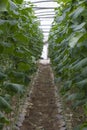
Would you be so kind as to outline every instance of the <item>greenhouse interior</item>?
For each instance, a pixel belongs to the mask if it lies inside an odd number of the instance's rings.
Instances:
[[[87,0],[1,0],[0,3],[0,130],[87,130],[87,72],[87,36]]]

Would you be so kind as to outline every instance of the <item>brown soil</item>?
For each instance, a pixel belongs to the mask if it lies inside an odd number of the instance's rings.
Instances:
[[[30,101],[29,105],[27,109],[27,114],[24,121],[22,126],[21,129],[22,130],[59,130],[59,126],[58,113],[58,109],[56,101],[57,100],[55,95],[55,91],[56,91],[53,83],[53,79],[50,67],[49,65],[41,65],[40,63],[39,68],[39,73],[35,81],[32,92],[30,96]],[[60,129],[63,130],[65,129]]]

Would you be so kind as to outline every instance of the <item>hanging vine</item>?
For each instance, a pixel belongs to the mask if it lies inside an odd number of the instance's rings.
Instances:
[[[60,91],[63,96],[66,97],[66,100],[71,102],[72,107],[73,109],[77,109],[79,106],[81,109],[81,106],[84,110],[85,115],[87,115],[87,0],[79,1],[81,0],[57,0],[58,4],[60,5],[59,7],[55,9],[55,16],[54,21],[52,27],[50,31],[49,40],[49,56],[50,56],[54,72],[55,72],[56,78],[57,80],[62,82],[61,90]],[[74,129],[76,130],[80,130],[87,129],[87,124],[86,119],[84,122]]]
[[[27,3],[22,0],[1,0],[0,3],[0,130],[2,129],[4,125],[8,125],[10,122],[7,115],[13,111],[12,101],[13,97],[17,97],[20,99],[24,94],[29,83],[30,82],[32,73],[34,73],[36,70],[37,69],[36,62],[40,57],[42,49],[43,43],[43,36],[42,32],[39,28],[39,22],[37,22],[37,18],[34,13],[33,8],[32,10],[33,6],[32,3],[29,2]]]

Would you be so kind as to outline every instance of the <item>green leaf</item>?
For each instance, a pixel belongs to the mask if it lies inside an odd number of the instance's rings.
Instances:
[[[9,0],[0,0],[0,11],[7,11],[8,1]]]
[[[68,95],[67,100],[69,100],[73,101],[74,99],[74,101],[83,99],[85,95],[83,92],[78,92],[76,93],[75,93]]]
[[[80,129],[82,130],[87,130],[87,126],[86,126],[82,128]]]
[[[2,54],[4,50],[4,48],[0,43],[0,54]]]
[[[27,52],[31,55],[33,55],[32,51],[23,46],[22,45],[22,49]]]
[[[13,16],[15,14],[17,17],[19,15],[18,8],[17,4],[16,3],[11,1],[12,0],[9,0],[9,4],[8,8],[9,12],[13,12]]]
[[[12,72],[15,77],[18,78],[23,78],[25,74],[26,73],[20,72],[12,71],[14,72]]]
[[[24,90],[24,86],[19,84],[11,83],[6,82],[5,84],[4,82],[4,86],[7,91],[11,94],[11,93],[14,94],[23,94]]]
[[[9,123],[9,121],[1,111],[0,113],[0,123],[10,124]]]
[[[0,96],[0,109],[8,113],[9,111],[10,113],[12,109],[10,105],[4,98]]]
[[[7,20],[4,20],[0,19],[0,25],[7,23]]]
[[[64,89],[68,90],[68,88],[69,90],[72,85],[72,80],[68,81],[67,80],[64,84]]]
[[[86,67],[82,69],[81,74],[82,77],[85,78],[87,77],[87,67]]]
[[[2,123],[0,123],[0,130],[3,130],[4,124]]]
[[[84,34],[82,33],[78,33],[80,34],[72,34],[70,37],[69,44],[72,49],[75,45],[76,45],[79,40]]]
[[[26,63],[20,62],[18,65],[18,70],[21,71],[26,72],[24,71],[29,71],[30,69],[30,65]]]
[[[2,80],[6,78],[7,76],[7,75],[1,72],[0,73],[0,80]]]
[[[15,25],[19,22],[16,20],[4,20],[0,19],[0,25],[1,25],[9,23],[11,25]]]
[[[70,18],[71,16],[74,20],[75,19],[80,15],[81,15],[81,14],[85,9],[85,7],[79,6],[78,8],[73,11],[74,12],[70,14]]]
[[[14,11],[14,10],[18,9],[17,5],[13,2],[11,1],[13,0],[9,0],[10,8],[10,10]]]
[[[79,125],[72,129],[75,130],[87,130],[87,123],[86,122],[84,123]]]
[[[72,69],[73,69],[77,70],[82,68],[83,67],[87,65],[87,58],[85,58],[83,59],[73,66]]]
[[[68,2],[71,2],[71,0],[63,0],[61,1],[61,0],[55,0],[56,2],[58,2],[58,3],[62,3],[62,4],[64,3],[64,4]],[[63,2],[63,3],[62,2]]]
[[[73,109],[77,108],[79,106],[83,106],[87,101],[87,99],[82,99],[84,100],[79,100],[74,102],[73,107]]]
[[[23,0],[14,0],[17,2],[15,3],[22,4],[23,2]]]
[[[85,27],[86,22],[84,22],[78,25],[77,24],[72,26],[72,27],[74,31],[79,31],[77,30],[83,29],[84,25]]]
[[[15,37],[17,41],[19,41],[23,43],[27,43],[28,41],[28,37],[22,33],[18,33],[18,32],[13,36]]]
[[[63,15],[58,17],[56,21],[57,21],[58,25],[60,23],[65,19],[66,15],[64,12]]]
[[[79,87],[83,87],[87,85],[87,79],[83,79],[83,80],[76,83],[75,85]]]

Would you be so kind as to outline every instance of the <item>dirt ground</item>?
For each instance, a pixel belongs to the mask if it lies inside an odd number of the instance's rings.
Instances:
[[[55,86],[54,86],[52,74],[51,70],[50,65],[44,65],[40,64],[39,67],[39,73],[35,81],[32,92],[30,96],[30,101],[29,105],[27,109],[27,113],[25,117],[25,119],[22,126],[20,130],[65,130],[65,126],[64,125],[66,124],[60,124],[60,121],[61,115],[59,115],[57,103],[57,99],[55,94],[56,92]]]

